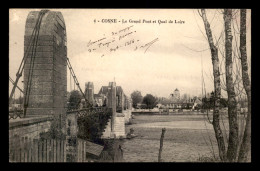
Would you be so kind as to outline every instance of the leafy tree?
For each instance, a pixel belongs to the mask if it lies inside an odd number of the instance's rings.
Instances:
[[[220,105],[223,109],[224,108],[228,106],[228,101],[226,99],[222,98],[220,100]]]
[[[84,117],[79,117],[77,121],[77,122],[79,129],[77,137],[83,139],[98,143],[100,143],[102,142],[101,137],[107,125],[109,119],[111,119],[112,113],[113,112],[109,109],[106,110],[106,111],[98,113],[88,115]]]
[[[131,96],[134,109],[135,108],[137,107],[137,103],[138,103],[142,102],[143,98],[140,91],[137,90],[135,91],[132,93],[131,92]]]
[[[147,94],[143,99],[143,103],[147,105],[147,108],[151,109],[155,107],[157,105],[157,101],[155,97],[153,95],[149,94]]]
[[[22,104],[23,102],[23,97],[20,96],[19,98],[15,99],[14,98],[14,103],[17,104]]]
[[[211,94],[210,98],[207,98],[205,96],[202,100],[202,108],[205,109],[214,109],[215,94],[213,91],[209,94]],[[226,99],[224,98],[220,98],[220,103],[219,107],[222,108],[223,108],[227,107],[228,103]]]
[[[73,90],[70,95],[69,100],[68,109],[78,109],[82,98],[82,96],[78,90]]]

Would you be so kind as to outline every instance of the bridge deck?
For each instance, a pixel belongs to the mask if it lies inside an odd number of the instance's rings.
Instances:
[[[22,118],[10,119],[9,122],[9,129],[11,129],[18,126],[23,126],[35,123],[43,122],[52,120],[54,118],[51,116],[34,116],[36,117]]]

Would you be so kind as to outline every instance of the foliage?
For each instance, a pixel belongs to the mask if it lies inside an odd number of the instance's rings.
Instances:
[[[131,92],[131,96],[134,109],[135,108],[137,107],[137,103],[138,103],[142,102],[143,98],[140,91],[137,90],[135,91],[132,93]]]
[[[73,90],[70,95],[69,100],[68,108],[69,110],[72,109],[78,109],[82,98],[82,96],[78,90]]]
[[[157,101],[155,97],[153,95],[149,94],[147,94],[143,99],[143,103],[147,105],[147,108],[151,109],[155,107],[157,105]]]
[[[102,134],[105,129],[109,119],[110,119],[112,115],[112,111],[110,110],[106,110],[105,112],[92,114],[88,115],[85,115],[85,117],[82,117],[78,118],[77,123],[79,127],[78,137],[82,139],[89,140],[93,142],[100,142]]]
[[[64,132],[61,131],[61,129],[59,129],[57,124],[56,122],[52,122],[52,123],[49,130],[46,132],[41,132],[40,134],[40,138],[41,140],[48,139],[57,139],[64,140],[66,139],[66,135],[62,133]]]
[[[228,100],[223,98],[221,98],[220,101],[220,107],[223,108],[227,107],[228,105]]]
[[[205,109],[214,109],[215,94],[212,90],[211,95],[209,98],[204,97],[203,99],[202,97],[202,108]],[[220,98],[220,108],[224,108],[227,107],[228,104],[227,99],[223,98]]]
[[[23,104],[23,97],[20,96],[19,98],[13,100],[13,103],[18,104]]]
[[[157,101],[163,105],[166,105],[172,102],[170,101],[172,100],[165,98],[161,99]]]

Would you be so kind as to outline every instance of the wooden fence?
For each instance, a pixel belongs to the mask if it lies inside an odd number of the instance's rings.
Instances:
[[[66,162],[66,141],[64,140],[52,140],[54,139],[47,140],[29,139],[26,137],[18,138],[20,137],[16,137],[11,141],[13,142],[9,142],[9,162]]]

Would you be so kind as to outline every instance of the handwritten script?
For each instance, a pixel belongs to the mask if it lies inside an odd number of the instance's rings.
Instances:
[[[89,40],[87,44],[88,51],[89,53],[98,52],[102,52],[101,58],[102,57],[106,55],[104,54],[116,52],[120,49],[124,49],[136,51],[137,50],[142,50],[145,54],[149,48],[156,42],[159,41],[159,38],[155,38],[150,41],[142,43],[143,42],[139,40],[138,36],[136,36],[137,32],[133,27],[135,26],[133,25],[130,26],[116,31],[111,32],[108,36],[104,36],[98,39],[93,41]]]

